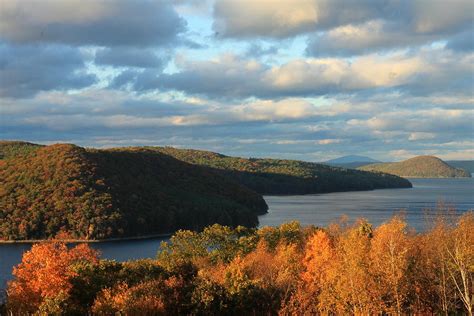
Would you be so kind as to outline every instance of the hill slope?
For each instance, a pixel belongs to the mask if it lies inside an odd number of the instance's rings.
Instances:
[[[55,237],[58,233],[79,239],[100,239],[172,232],[181,228],[198,230],[212,223],[234,226],[238,225],[255,226],[258,222],[257,215],[265,213],[268,207],[260,194],[300,194],[397,187],[411,187],[410,181],[391,175],[336,168],[319,164],[288,160],[235,158],[205,151],[181,150],[168,147],[148,147],[120,148],[104,150],[88,149],[68,144],[44,146],[20,142],[0,142],[0,182],[0,239],[41,239]]]
[[[468,172],[462,169],[454,168],[435,156],[418,156],[401,162],[389,163],[383,163],[373,164],[361,167],[359,169],[367,171],[374,171],[388,173],[404,177],[436,178],[467,177],[472,176]]]
[[[0,141],[0,159],[6,159],[11,158],[15,156],[28,153],[34,151],[40,147],[42,147],[42,145],[35,144],[27,142],[19,141]]]
[[[406,179],[386,174],[376,174],[356,170],[333,167],[321,164],[291,160],[242,158],[232,157],[206,151],[186,149],[178,149],[170,147],[147,147],[148,149],[157,151],[174,157],[178,159],[192,164],[206,166],[220,170],[222,174],[230,177],[258,193],[266,195],[279,194],[306,194],[361,190],[368,190],[386,188],[411,187],[411,183]]]
[[[353,163],[360,162],[375,163],[379,163],[380,161],[373,159],[369,157],[356,155],[347,155],[349,156],[345,156],[329,160],[324,163],[329,164],[340,164]]]
[[[356,155],[347,155],[349,156],[345,156],[330,160],[323,162],[323,164],[339,167],[346,168],[355,169],[362,166],[375,163],[380,163],[380,161],[373,159],[369,157]]]
[[[72,238],[96,239],[172,232],[180,228],[199,229],[210,224],[217,223],[234,226],[238,225],[255,226],[259,223],[256,215],[266,213],[267,205],[261,196],[232,180],[222,176],[210,169],[191,165],[157,152],[144,149],[124,150],[89,150],[69,144],[60,144],[23,151],[9,151],[17,153],[0,161],[0,239],[41,239],[54,237],[61,231]]]
[[[445,161],[451,166],[457,168],[463,169],[469,172],[470,173],[474,173],[474,160],[453,160],[451,161]]]

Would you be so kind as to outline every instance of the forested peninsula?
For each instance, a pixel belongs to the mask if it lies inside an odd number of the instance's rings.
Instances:
[[[146,147],[149,149],[163,153],[192,164],[211,167],[217,169],[223,174],[229,176],[249,188],[263,195],[293,195],[351,191],[380,189],[385,188],[408,188],[413,187],[408,180],[389,174],[380,174],[351,169],[329,166],[325,164],[293,160],[273,159],[266,159],[231,157],[207,151],[188,149],[179,149],[171,147]]]
[[[258,225],[258,216],[266,213],[268,208],[261,194],[299,194],[398,187],[411,187],[410,182],[396,176],[330,167],[312,163],[288,160],[235,158],[203,151],[173,149],[169,147],[148,147],[118,148],[102,150],[82,147],[70,144],[60,144],[45,146],[23,142],[12,142],[2,141],[0,145],[0,240],[23,240],[61,238],[69,239],[96,240],[170,233],[180,229],[200,230],[205,226],[216,223],[233,227],[240,225],[254,227]]]

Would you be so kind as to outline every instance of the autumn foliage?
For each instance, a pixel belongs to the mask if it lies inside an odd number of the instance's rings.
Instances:
[[[14,268],[13,273],[15,280],[10,283],[8,289],[8,300],[10,308],[18,313],[32,313],[38,310],[43,310],[48,308],[48,304],[64,300],[69,294],[72,287],[71,281],[77,274],[73,269],[74,265],[81,262],[93,263],[94,264],[98,263],[98,253],[84,244],[69,249],[64,243],[54,242],[33,245],[32,249],[24,254],[22,261],[18,266]]]
[[[201,232],[179,231],[167,243],[163,243],[156,259],[132,261],[123,263],[106,260],[97,260],[97,254],[84,245],[70,248],[60,243],[38,244],[24,255],[23,261],[14,271],[15,279],[9,284],[7,308],[14,314],[41,312],[47,313],[113,315],[248,315],[389,314],[472,314],[473,303],[474,255],[474,214],[470,212],[458,217],[455,222],[440,218],[421,234],[410,230],[403,218],[398,216],[375,228],[362,219],[354,223],[341,222],[322,229],[314,227],[302,227],[296,222],[256,230],[242,227],[234,229],[218,225],[207,227]]]
[[[268,208],[262,196],[207,167],[193,166],[156,151],[139,148],[108,150],[87,149],[70,144],[43,146],[13,142],[0,142],[0,240],[34,240],[53,239],[67,235],[71,239],[103,239],[141,235],[168,234],[180,229],[199,230],[214,223],[232,226],[256,226],[259,222],[257,216],[265,213]]]

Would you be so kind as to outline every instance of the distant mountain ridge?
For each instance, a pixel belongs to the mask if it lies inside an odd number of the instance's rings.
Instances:
[[[346,155],[348,156],[344,156],[333,159],[323,162],[323,163],[328,165],[346,168],[353,169],[357,169],[358,167],[370,164],[376,163],[380,163],[381,161],[376,160],[366,156],[352,155]]]
[[[418,156],[401,162],[385,163],[380,163],[372,164],[360,167],[357,169],[367,171],[387,173],[403,177],[426,178],[448,178],[471,177],[470,173],[463,169],[455,168],[442,160],[434,156]]]
[[[377,163],[381,161],[379,161],[366,156],[352,155],[348,155],[326,161],[325,163],[334,164],[350,163],[359,162],[368,162]]]

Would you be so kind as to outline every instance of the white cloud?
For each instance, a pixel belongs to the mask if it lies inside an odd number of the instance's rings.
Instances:
[[[336,0],[221,0],[215,2],[213,28],[218,36],[236,38],[269,38],[278,39],[295,37],[303,34],[311,36],[306,52],[314,56],[354,55],[381,50],[409,47],[444,40],[459,33],[472,26],[473,20],[474,3],[469,0],[440,1],[414,0],[381,1],[377,0],[362,0],[356,1]]]
[[[410,79],[410,77],[419,72],[426,72],[430,70],[429,64],[428,66],[419,58],[400,55],[396,55],[388,57],[381,57],[374,55],[369,55],[357,59],[352,62],[340,59],[331,58],[321,59],[302,59],[293,61],[279,67],[274,67],[266,74],[265,79],[269,81],[275,87],[283,89],[308,90],[325,88],[329,90],[352,90],[379,87],[388,87],[400,85]]]
[[[437,153],[438,157],[444,160],[474,160],[474,149],[469,148],[461,151],[458,151],[446,152],[439,154],[441,153]]]
[[[343,141],[340,139],[321,139],[323,140],[319,140],[316,142],[320,145],[327,145],[340,143]]]
[[[425,140],[433,139],[437,136],[436,135],[435,133],[417,132],[413,132],[415,133],[410,133],[408,140],[412,141]]]
[[[224,37],[268,37],[281,38],[293,36],[307,32],[327,29],[333,27],[350,23],[359,23],[372,18],[383,12],[388,12],[393,6],[389,3],[383,3],[379,1],[362,0],[358,1],[330,0],[253,0],[221,0],[215,2],[214,13],[214,30]]]
[[[473,54],[463,56],[440,49],[427,49],[416,54],[398,51],[388,55],[371,54],[348,60],[340,58],[296,58],[280,65],[269,65],[253,59],[248,60],[232,54],[226,54],[210,60],[195,60],[181,59],[178,64],[179,70],[172,74],[153,75],[148,72],[138,76],[133,82],[134,90],[145,91],[157,89],[182,91],[190,95],[198,95],[216,98],[237,98],[244,99],[252,96],[262,98],[328,95],[342,93],[351,93],[371,89],[395,89],[406,93],[422,95],[439,94],[444,91],[460,94],[470,94],[474,58]]]
[[[392,49],[410,47],[408,46],[428,43],[441,38],[435,34],[415,33],[408,29],[406,25],[402,25],[389,21],[375,19],[362,24],[356,25],[351,24],[338,27],[324,33],[314,34],[308,42],[307,53],[314,56],[348,56]]]
[[[246,120],[267,120],[269,121],[283,119],[295,119],[309,117],[318,114],[317,110],[313,105],[306,101],[297,99],[286,99],[278,101],[264,100],[250,103],[235,107],[231,112],[235,114],[241,119]]]
[[[318,20],[318,9],[313,0],[280,0],[276,2],[268,0],[259,1],[251,0],[223,0],[216,1],[214,9],[214,28],[218,35],[232,37],[252,37],[261,35],[265,36],[280,37],[284,37],[297,34],[312,29]]]
[[[472,0],[447,2],[422,0],[330,0],[204,0],[83,1],[71,0],[0,0],[0,93],[8,98],[0,98],[0,138],[46,141],[69,140],[83,145],[172,144],[182,147],[198,147],[240,155],[284,157],[310,160],[361,152],[386,160],[392,158],[390,152],[403,156],[427,153],[448,157],[463,157],[472,152],[474,110],[473,85],[474,60],[472,34]],[[185,48],[179,44],[192,40],[197,44]]]

